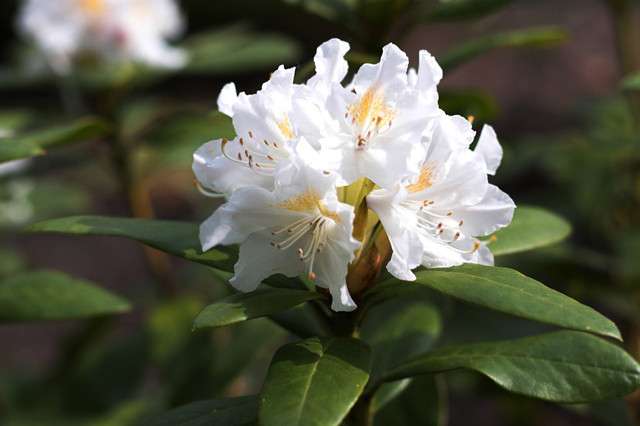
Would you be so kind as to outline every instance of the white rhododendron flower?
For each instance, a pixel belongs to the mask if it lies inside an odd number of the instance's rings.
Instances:
[[[21,31],[34,40],[37,45],[50,61],[55,71],[63,73],[69,71],[73,58],[80,53],[89,52],[108,60],[128,60],[140,62],[156,67],[177,68],[183,66],[187,59],[184,51],[170,46],[167,40],[179,35],[183,28],[183,20],[174,0],[26,0],[17,24]]]
[[[347,84],[348,65],[344,57],[350,45],[334,38],[319,46],[315,58],[316,72],[305,84],[294,84],[294,69],[278,68],[256,94],[238,93],[233,82],[223,87],[218,100],[219,110],[231,118],[237,136],[232,140],[220,139],[205,143],[194,155],[193,167],[199,189],[206,195],[225,197],[227,201],[199,228],[203,251],[219,245],[240,244],[239,258],[231,284],[241,291],[253,291],[265,278],[278,273],[291,277],[304,276],[332,294],[334,311],[355,310],[348,284],[361,278],[358,271],[375,268],[384,254],[389,272],[402,280],[415,280],[412,270],[418,267],[447,267],[468,263],[494,264],[488,243],[478,239],[510,224],[516,204],[487,179],[497,171],[503,152],[492,127],[484,126],[473,151],[475,133],[467,118],[446,115],[438,106],[437,87],[443,72],[429,52],[420,51],[418,69],[408,69],[408,57],[392,43],[384,47],[379,64],[364,64]],[[370,268],[351,268],[378,242],[380,228],[389,242]]]
[[[382,189],[373,191],[367,198],[368,206],[377,213],[389,238],[393,251],[392,257],[387,267],[390,273],[403,280],[415,280],[412,270],[420,265],[431,267],[448,267],[468,262],[486,264],[493,264],[493,257],[487,246],[474,237],[488,235],[511,222],[515,205],[507,195],[496,187],[488,183],[487,175],[489,163],[496,167],[500,160],[491,149],[495,146],[478,151],[471,151],[467,146],[473,139],[471,127],[468,122],[460,117],[443,116],[436,126],[427,154],[423,159],[420,175],[411,183],[401,182],[392,190]],[[487,144],[486,139],[481,136],[480,142]]]
[[[230,281],[233,286],[243,291],[254,291],[262,280],[278,272],[292,278],[304,273],[318,285],[329,289],[333,297],[332,308],[337,311],[354,309],[355,305],[350,296],[346,284],[347,267],[360,243],[352,237],[353,207],[338,201],[335,186],[336,177],[330,172],[313,168],[313,158],[300,153],[291,163],[276,174],[274,191],[270,191],[259,186],[245,186],[234,191],[226,202],[201,226],[200,235],[204,251],[219,244],[240,244],[239,260],[235,267],[235,275]],[[303,139],[298,144],[307,144]]]
[[[418,142],[431,123],[430,118],[438,114],[435,81],[428,85],[423,79],[410,85],[408,74],[408,58],[397,46],[390,44],[384,47],[379,64],[366,64],[361,67],[347,88],[338,83],[345,75],[341,72],[335,73],[335,78],[326,94],[326,85],[320,85],[322,90],[300,90],[295,99],[294,118],[299,134],[307,138],[312,144],[320,146],[328,151],[330,167],[342,177],[344,183],[349,184],[362,177],[366,177],[381,187],[392,187],[396,182],[419,172],[418,160],[424,155],[424,144]],[[421,67],[433,67],[434,62],[421,61]],[[421,69],[421,74],[431,74],[438,71]]]

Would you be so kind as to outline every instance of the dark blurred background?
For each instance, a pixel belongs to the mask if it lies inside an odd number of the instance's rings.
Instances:
[[[636,91],[623,89],[623,78],[640,69],[640,1],[591,0],[485,1],[496,4],[477,14],[448,17],[435,13],[445,2],[367,1],[357,17],[344,13],[340,1],[232,1],[183,0],[181,4],[189,25],[185,39],[206,32],[217,31],[211,62],[238,52],[238,47],[224,50],[226,40],[235,47],[272,39],[276,47],[252,63],[253,56],[226,65],[164,76],[128,92],[117,114],[126,123],[153,111],[147,128],[131,130],[131,155],[136,165],[135,179],[144,195],[133,201],[122,195],[106,145],[99,140],[58,150],[32,161],[25,172],[2,178],[5,188],[16,180],[30,189],[24,201],[33,211],[22,220],[3,219],[0,243],[0,277],[24,269],[56,269],[100,284],[134,302],[134,311],[116,318],[0,326],[0,424],[131,424],[147,414],[196,399],[255,392],[259,387],[273,349],[288,336],[265,319],[209,334],[190,332],[191,319],[205,303],[229,291],[206,268],[147,252],[134,242],[103,237],[76,238],[22,234],[19,229],[34,220],[80,213],[123,215],[202,221],[215,205],[194,190],[190,170],[191,152],[203,142],[230,132],[229,123],[213,112],[218,91],[227,81],[235,81],[239,90],[254,92],[280,62],[306,70],[318,44],[334,36],[350,41],[358,59],[378,55],[383,44],[391,40],[405,50],[415,66],[419,48],[446,60],[440,105],[448,112],[475,116],[478,124],[492,122],[506,152],[495,182],[520,203],[541,205],[564,216],[575,227],[570,241],[547,249],[500,259],[501,264],[510,265],[600,310],[621,326],[628,350],[637,358],[640,354],[640,209],[640,138]],[[450,425],[632,425],[640,412],[640,396],[590,406],[564,407],[505,394],[489,381],[468,373],[446,374]],[[26,114],[24,129],[65,118],[56,86],[46,79],[22,81],[14,76],[21,50],[14,23],[18,1],[0,2],[0,110]],[[447,302],[449,341],[520,336],[537,329],[534,324],[512,321],[488,312]],[[100,111],[100,99],[113,89],[90,86],[82,93],[88,112]],[[525,33],[535,26],[543,36],[526,41]],[[515,32],[524,37],[504,40],[490,36]],[[494,40],[483,49],[481,40]]]

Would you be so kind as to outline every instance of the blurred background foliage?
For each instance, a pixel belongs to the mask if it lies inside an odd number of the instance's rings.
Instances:
[[[194,190],[190,168],[192,152],[205,141],[234,134],[229,119],[214,110],[217,93],[224,83],[234,80],[241,91],[254,92],[278,64],[297,65],[299,82],[310,76],[315,46],[333,36],[348,40],[353,46],[348,58],[353,66],[376,61],[382,46],[392,40],[417,60],[417,49],[426,48],[435,54],[445,70],[440,105],[450,114],[474,115],[476,128],[491,120],[500,135],[506,154],[496,182],[518,202],[545,206],[561,214],[574,225],[569,242],[535,252],[501,258],[501,264],[515,267],[602,311],[621,326],[629,352],[640,357],[640,37],[639,2],[635,0],[303,0],[182,1],[189,31],[180,43],[190,51],[192,61],[178,72],[160,72],[133,65],[107,67],[87,61],[63,82],[33,63],[33,53],[16,35],[13,22],[19,2],[0,2],[0,161],[33,157],[0,174],[0,288],[9,288],[19,282],[62,282],[72,294],[90,294],[97,301],[90,312],[61,315],[56,306],[65,295],[55,293],[41,306],[41,318],[59,321],[0,325],[0,425],[118,425],[151,424],[155,414],[195,400],[251,394],[258,391],[274,349],[292,336],[267,318],[213,331],[192,331],[192,319],[210,301],[231,292],[222,279],[203,266],[183,262],[126,241],[97,237],[75,240],[63,237],[22,234],[19,230],[33,221],[71,214],[88,213],[200,221],[214,208]],[[377,403],[382,411],[375,424],[467,425],[537,425],[638,425],[640,396],[588,406],[561,407],[506,394],[484,379],[465,372],[391,386]],[[441,315],[443,327],[424,331],[433,338],[425,346],[528,335],[542,326],[434,296],[419,308],[400,299],[388,309],[415,309],[416,327],[424,316]],[[384,322],[391,312],[378,312],[370,320]],[[129,309],[126,315],[111,315]]]

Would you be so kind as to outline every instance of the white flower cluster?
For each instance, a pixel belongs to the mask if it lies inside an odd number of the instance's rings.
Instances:
[[[349,69],[344,57],[350,45],[334,38],[319,46],[315,58],[316,73],[304,84],[294,84],[294,68],[279,67],[256,94],[237,93],[233,82],[224,87],[218,99],[219,110],[232,118],[237,138],[210,141],[195,152],[193,166],[200,190],[208,195],[224,194],[227,202],[200,226],[200,235],[203,251],[219,245],[241,244],[232,285],[242,291],[253,291],[265,277],[279,273],[291,277],[305,275],[321,287],[328,288],[333,298],[332,309],[343,312],[356,309],[346,283],[348,269],[362,243],[353,237],[355,210],[343,197],[350,187],[365,181],[375,186],[365,200],[384,228],[393,251],[387,270],[401,280],[415,280],[412,270],[419,266],[448,267],[467,262],[493,264],[492,253],[477,237],[490,234],[511,222],[515,206],[507,194],[487,182],[501,161],[502,151],[493,128],[484,126],[474,150],[469,149],[476,135],[467,119],[448,115],[439,109],[437,87],[443,70],[426,50],[419,53],[419,70],[408,69],[408,57],[393,43],[384,47],[379,63],[362,65],[348,85],[341,84]]]
[[[154,67],[175,68],[183,66],[187,59],[184,51],[170,46],[166,40],[180,34],[183,28],[183,20],[174,0],[26,0],[18,20],[18,28],[34,41],[49,60],[55,71],[65,73],[69,71],[73,59],[78,53],[91,52],[103,59],[121,61],[138,61]]]

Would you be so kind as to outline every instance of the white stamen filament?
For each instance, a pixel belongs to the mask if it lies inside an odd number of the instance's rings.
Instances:
[[[276,161],[287,157],[286,155],[278,145],[264,140],[263,143],[267,148],[267,152],[261,152],[254,148],[246,146],[243,139],[239,138],[237,141],[241,148],[235,156],[227,152],[228,147],[232,141],[225,139],[222,140],[221,149],[223,155],[229,160],[242,165],[251,169],[256,173],[268,176],[273,175],[276,167]],[[257,157],[257,162],[253,157]]]
[[[451,248],[459,253],[466,254],[475,252],[479,247],[479,242],[474,239],[474,243],[471,250],[461,249],[451,245],[455,242],[465,238],[461,228],[464,222],[463,220],[457,220],[453,218],[454,214],[451,210],[445,214],[437,213],[429,210],[428,207],[434,202],[411,201],[407,201],[401,204],[414,210],[417,204],[419,206],[416,212],[416,223],[418,228],[438,238],[443,242],[448,244]]]
[[[314,267],[316,254],[320,252],[326,243],[328,230],[327,226],[330,220],[322,215],[311,216],[300,219],[285,227],[279,229],[272,232],[274,236],[285,233],[290,234],[287,238],[279,242],[272,241],[271,245],[281,250],[285,250],[291,247],[299,240],[310,232],[312,233],[311,237],[305,248],[298,248],[298,252],[300,260],[306,263],[306,271],[309,278],[313,280],[315,278]]]

